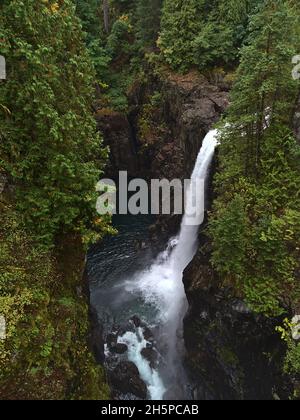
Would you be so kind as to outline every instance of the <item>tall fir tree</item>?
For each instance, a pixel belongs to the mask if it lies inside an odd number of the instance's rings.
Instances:
[[[274,1],[266,0],[258,13],[254,15],[249,28],[251,33],[247,41],[247,45],[243,48],[236,83],[232,93],[232,105],[230,111],[230,144],[232,144],[232,138],[236,138],[235,151],[237,157],[242,160],[240,167],[244,169],[244,173],[259,175],[259,160],[261,152],[264,130],[269,125],[275,123],[283,123],[289,127],[293,119],[294,107],[298,93],[298,82],[291,77],[291,61],[293,56],[297,54],[299,34],[299,16],[293,2],[285,0]]]
[[[162,0],[138,0],[137,3],[136,20],[137,18],[137,34],[142,46],[147,47],[151,47],[155,46],[160,28],[161,11],[162,5]]]
[[[173,69],[177,69],[185,71],[189,69],[193,63],[193,54],[192,43],[196,36],[201,30],[203,19],[202,13],[203,11],[203,3],[206,3],[205,0],[183,0],[177,1],[169,0],[165,0],[163,4],[161,26],[161,33],[159,41],[159,46],[166,61]]]
[[[75,14],[73,3],[69,0],[59,1],[49,0],[42,2],[13,0],[4,2],[1,8],[1,38],[4,42],[2,52],[7,59],[7,80],[0,88],[0,102],[6,111],[1,113],[1,125],[5,134],[0,146],[1,167],[8,173],[16,187],[16,199],[19,211],[23,213],[28,227],[38,235],[40,242],[48,246],[52,244],[56,235],[60,232],[71,230],[86,234],[91,231],[95,217],[95,186],[106,158],[106,151],[101,146],[101,139],[96,133],[96,125],[91,111],[94,77],[93,67],[84,44],[80,24]]]
[[[292,123],[295,110],[295,103],[299,90],[299,81],[292,78],[292,57],[297,53],[299,34],[299,11],[294,2],[287,0],[266,0],[258,12],[252,19],[250,26],[251,34],[246,45],[242,50],[240,67],[232,94],[232,101],[226,125],[222,130],[219,158],[220,162],[216,183],[218,197],[215,201],[214,208],[210,223],[210,232],[213,244],[212,263],[225,281],[233,284],[244,297],[252,308],[258,312],[273,316],[282,314],[290,304],[292,306],[300,301],[299,278],[299,264],[300,198],[299,194],[300,172],[300,148],[293,134]]]
[[[163,55],[166,61],[173,69],[183,71],[189,70],[192,66],[201,70],[217,66],[226,66],[236,64],[239,54],[239,49],[243,43],[247,32],[249,17],[255,10],[262,0],[232,0],[228,1],[222,0],[215,0],[211,1],[203,0],[173,1],[169,0],[165,0],[163,8],[161,30],[160,44]]]

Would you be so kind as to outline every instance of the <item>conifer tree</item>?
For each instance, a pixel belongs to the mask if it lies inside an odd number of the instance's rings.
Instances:
[[[287,300],[299,301],[299,263],[300,199],[299,194],[300,172],[300,150],[292,131],[295,100],[299,91],[299,81],[293,79],[291,73],[291,59],[297,50],[299,35],[299,12],[293,1],[285,0],[266,0],[251,22],[250,26],[251,34],[246,45],[242,50],[240,67],[232,94],[232,101],[226,127],[222,129],[220,152],[220,163],[216,183],[218,197],[215,201],[213,214],[210,223],[210,233],[213,243],[212,263],[223,277],[224,281],[230,281],[244,296],[249,305],[257,312],[275,316],[282,314],[285,309]]]
[[[160,27],[160,20],[161,14],[162,0],[137,0],[137,16],[138,36],[143,46],[154,46],[157,39]]]
[[[81,28],[72,2],[68,0],[60,1],[49,0],[41,2],[13,0],[4,2],[1,6],[1,38],[4,42],[2,54],[7,58],[8,80],[0,86],[0,102],[4,107],[1,112],[1,125],[5,134],[0,146],[1,167],[9,174],[16,188],[16,200],[18,208],[24,215],[28,228],[36,233],[41,243],[50,246],[58,232],[73,230],[84,234],[90,232],[95,214],[95,184],[99,178],[106,152],[101,146],[101,140],[97,134],[91,107],[93,92],[94,72],[84,44]]]
[[[193,52],[192,43],[196,36],[196,35],[200,33],[203,21],[202,11],[204,11],[202,7],[205,0],[198,1],[196,0],[183,0],[177,1],[169,0],[165,0],[162,11],[161,32],[159,43],[163,55],[167,63],[171,65],[172,68],[182,70],[188,70],[193,63]]]
[[[210,1],[204,0],[199,0],[177,1],[166,0],[163,7],[160,44],[165,61],[174,69],[184,71],[189,69],[194,66],[201,70],[216,66],[222,66],[235,64],[239,55],[239,49],[244,41],[247,31],[249,17],[255,10],[262,0],[214,0]]]
[[[253,18],[250,25],[251,32],[246,45],[242,51],[241,62],[238,74],[238,80],[232,93],[231,122],[234,133],[229,134],[237,139],[237,147],[236,152],[243,160],[242,165],[247,173],[251,172],[257,174],[259,170],[259,160],[264,130],[270,123],[282,123],[288,126],[293,118],[294,106],[297,96],[297,88],[298,82],[291,77],[291,58],[298,52],[299,26],[299,15],[290,1],[282,0],[277,1],[267,0],[262,8]]]

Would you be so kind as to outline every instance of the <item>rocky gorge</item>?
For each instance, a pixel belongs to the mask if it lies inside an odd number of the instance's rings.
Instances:
[[[205,234],[205,224],[199,234],[199,251],[184,273],[184,285],[189,305],[184,321],[184,339],[186,350],[185,364],[191,378],[193,399],[285,399],[292,393],[292,385],[283,375],[280,368],[284,354],[284,343],[281,342],[275,329],[281,320],[267,318],[253,314],[239,296],[235,295],[230,285],[224,285],[210,264],[210,243]],[[128,115],[101,110],[97,111],[98,128],[103,131],[105,143],[111,150],[110,163],[106,173],[114,178],[119,170],[127,170],[130,177],[181,179],[189,177],[203,138],[226,111],[228,104],[228,94],[229,86],[224,83],[212,84],[203,76],[190,73],[184,76],[170,75],[164,78],[151,80],[146,84],[136,84],[130,93],[131,107]],[[125,344],[117,344],[118,338],[125,332],[116,330],[105,338],[106,345],[114,354],[114,368],[109,370],[109,381],[117,398],[120,393],[128,393],[137,398],[146,398],[145,386],[135,365],[119,357],[128,350]],[[165,231],[169,235],[179,229],[179,217],[159,217],[150,230],[154,240]],[[155,362],[155,337],[143,351],[150,364]],[[214,195],[213,185],[210,181],[207,202],[208,210]],[[137,317],[131,323],[135,329],[141,321]],[[103,348],[97,358],[104,361],[104,341]],[[218,163],[216,156],[214,163],[213,173]],[[99,328],[95,330],[99,340]],[[153,102],[155,95],[160,101]],[[152,332],[148,330],[149,336],[154,336]]]

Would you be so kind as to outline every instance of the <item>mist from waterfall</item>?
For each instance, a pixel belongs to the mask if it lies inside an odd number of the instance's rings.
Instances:
[[[129,359],[137,364],[142,378],[147,385],[151,399],[162,400],[166,391],[171,387],[184,381],[184,370],[182,366],[183,336],[183,319],[187,310],[188,306],[182,279],[184,270],[191,261],[197,251],[199,224],[191,225],[189,220],[195,200],[195,193],[198,179],[207,181],[208,173],[218,141],[218,130],[212,130],[205,137],[192,174],[190,187],[187,193],[185,211],[178,237],[170,240],[166,250],[161,254],[149,269],[143,272],[133,281],[126,281],[125,286],[127,291],[141,295],[146,303],[155,306],[157,315],[155,324],[160,326],[160,344],[164,344],[166,349],[163,355],[164,362],[159,376],[156,370],[145,368],[145,361],[135,351],[140,353],[139,339],[132,333],[120,339],[130,347]],[[199,223],[203,222],[203,217],[200,218]]]

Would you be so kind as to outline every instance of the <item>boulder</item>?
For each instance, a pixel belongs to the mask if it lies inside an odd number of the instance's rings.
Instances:
[[[147,327],[146,326],[143,330],[143,335],[145,340],[148,341],[153,341],[154,339],[154,337],[152,331]]]
[[[138,316],[133,316],[131,319],[131,320],[137,329],[138,328],[142,326],[142,322]]]
[[[118,391],[125,394],[129,393],[134,395],[141,399],[145,400],[147,397],[147,389],[146,385],[140,377],[139,371],[135,364],[131,362],[120,362],[115,369],[109,374],[109,379],[112,386]]]
[[[157,352],[152,348],[149,347],[142,349],[141,353],[144,359],[145,358],[149,363],[151,368],[153,369],[156,367],[157,363]]]
[[[112,350],[114,352],[117,354],[123,354],[127,352],[128,350],[128,346],[126,344],[118,343],[117,343]]]
[[[116,349],[115,348],[117,344],[118,338],[119,337],[115,334],[111,334],[113,333],[109,334],[108,334],[106,338],[106,342],[110,350]]]

